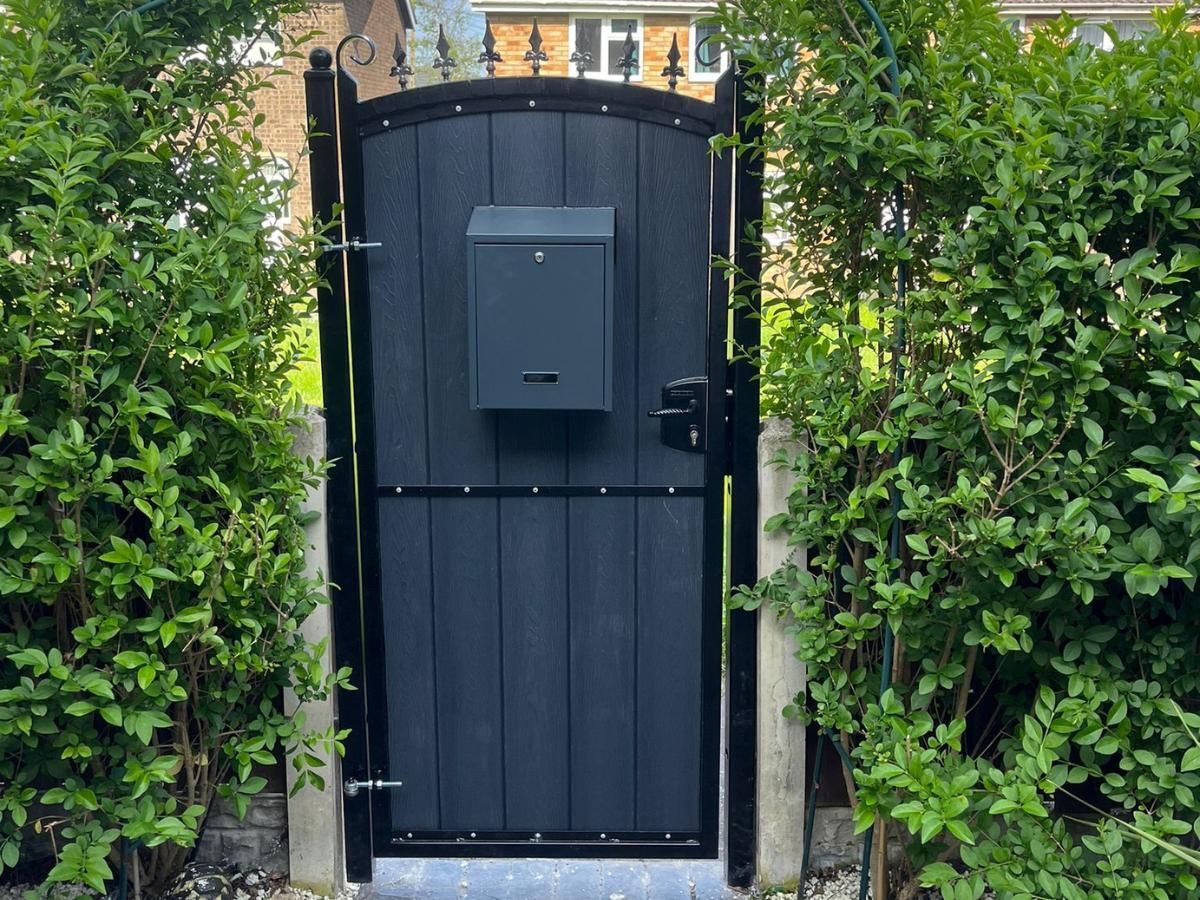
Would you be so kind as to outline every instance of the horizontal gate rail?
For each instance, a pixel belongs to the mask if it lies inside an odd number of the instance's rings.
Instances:
[[[676,486],[654,485],[624,485],[602,486],[576,485],[382,485],[377,488],[377,496],[424,497],[508,498],[513,497],[655,497],[659,496],[702,497],[706,493],[703,485]]]
[[[588,79],[550,77],[521,77],[450,82],[383,96],[362,102],[357,110],[360,133],[365,137],[407,124],[454,116],[535,109],[553,111],[586,112],[634,119],[669,126],[707,137],[712,135],[716,126],[714,105],[698,99],[652,88]]]

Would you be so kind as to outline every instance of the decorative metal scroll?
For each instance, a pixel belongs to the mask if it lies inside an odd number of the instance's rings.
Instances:
[[[436,45],[437,55],[431,67],[440,71],[443,81],[449,81],[453,68],[457,67],[457,63],[450,55],[451,48],[443,26],[439,24],[439,37]]]
[[[496,40],[488,20],[482,41],[483,51],[478,58],[478,62],[484,63],[487,77],[495,78],[495,64],[503,61],[501,54],[496,51]]]
[[[716,34],[708,34],[697,45],[694,52],[695,59],[701,66],[710,67],[716,65],[721,59],[724,52],[720,40],[720,36]],[[715,46],[715,54],[710,56],[713,52]]]
[[[377,55],[377,46],[374,40],[368,36],[360,33],[352,33],[345,36],[338,44],[334,54],[334,58],[339,69],[345,68],[342,58],[343,49],[354,43],[354,49],[351,53],[349,59],[358,66],[366,66],[372,63]],[[358,51],[358,44],[366,44],[369,52],[367,58],[360,58]]]
[[[633,71],[639,68],[637,56],[637,47],[632,34],[632,27],[630,25],[622,45],[622,54],[617,63],[617,67],[622,71],[624,83],[630,83]]]
[[[400,37],[397,33],[395,40],[395,45],[393,53],[394,64],[390,71],[390,76],[398,79],[399,86],[402,91],[407,89],[411,77],[414,73],[413,67],[407,64],[407,53]]]
[[[678,78],[685,76],[685,71],[680,65],[681,54],[678,45],[677,34],[673,34],[672,44],[667,56],[668,64],[662,71],[662,76],[667,77],[669,90],[673,92],[676,91]]]
[[[533,75],[536,76],[540,75],[541,63],[549,59],[548,55],[542,48],[543,40],[538,27],[537,18],[534,16],[529,41],[531,49],[524,54],[524,60],[531,63]]]

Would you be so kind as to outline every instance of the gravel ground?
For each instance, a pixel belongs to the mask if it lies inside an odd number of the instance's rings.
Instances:
[[[773,893],[764,895],[763,900],[858,900],[861,870],[858,866],[842,869],[819,872],[809,877],[805,886],[803,897],[799,897],[796,892],[786,893]],[[905,893],[905,900],[935,900],[938,896],[937,892],[924,891],[917,888],[917,893]],[[982,900],[996,900],[991,892],[984,894]],[[872,895],[868,892],[868,899]]]
[[[299,891],[289,887],[284,887],[274,896],[274,900],[327,900],[319,895],[306,891]],[[360,884],[348,884],[331,900],[354,900],[360,891]]]
[[[820,873],[810,878],[805,886],[804,900],[857,900],[860,880],[860,871],[857,867],[832,872]]]
[[[285,876],[271,874],[261,870],[252,870],[248,872],[234,872],[228,876],[232,891],[232,900],[355,900],[361,886],[354,884],[349,885],[334,898],[324,898],[307,891],[298,891],[287,885]],[[82,885],[59,885],[55,891],[52,900],[101,900],[94,892]],[[27,892],[33,891],[36,886],[32,884],[17,884],[13,885],[0,885],[0,900],[25,900]],[[142,900],[150,900],[145,894]]]

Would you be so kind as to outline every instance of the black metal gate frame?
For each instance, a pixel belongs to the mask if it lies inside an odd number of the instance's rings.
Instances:
[[[366,253],[326,252],[319,263],[318,311],[328,458],[334,461],[327,483],[330,582],[337,665],[365,675],[363,690],[337,692],[337,728],[349,728],[342,767],[344,776],[365,786],[389,774],[369,760],[387,760],[386,686],[382,666],[365,664],[384,656],[377,500],[398,486],[375,484],[373,397],[369,354],[352,349],[370,347]],[[535,109],[606,114],[666,125],[707,136],[732,133],[752,111],[743,71],[729,72],[719,83],[713,104],[669,92],[597,80],[535,77],[450,82],[358,103],[356,80],[327,49],[315,49],[305,76],[308,114],[313,126],[309,144],[314,217],[328,226],[330,243],[346,246],[365,238],[361,138],[398,125],[469,113]],[[436,842],[417,834],[394,836],[386,793],[370,789],[343,804],[347,877],[354,882],[370,882],[374,856],[507,856],[518,846],[528,856],[713,858],[718,855],[719,753],[720,671],[712,666],[702,678],[702,741],[701,832],[693,834],[610,833],[582,842],[577,834],[463,833],[448,841],[442,832]],[[756,302],[733,310],[734,360],[728,356],[728,284],[726,272],[714,266],[710,274],[708,366],[711,398],[729,394],[729,408],[710,402],[708,434],[728,436],[727,452],[705,455],[705,523],[723,520],[726,474],[732,482],[729,576],[732,585],[756,579],[758,392],[754,362],[741,350],[758,346]],[[743,887],[753,880],[756,833],[756,618],[746,612],[730,617],[727,675],[727,880]],[[735,161],[729,150],[715,157],[712,169],[713,223],[734,223],[730,235],[711,230],[712,257],[728,256],[731,239],[743,274],[755,282],[759,271],[753,240],[762,216],[761,163],[753,159]],[[724,546],[722,529],[707,527],[704,539],[702,648],[706,659],[719,658]],[[604,488],[541,486],[543,495],[636,494],[667,489],[617,485]],[[475,496],[528,496],[531,487],[478,486]],[[445,496],[468,493],[468,484],[412,488]]]

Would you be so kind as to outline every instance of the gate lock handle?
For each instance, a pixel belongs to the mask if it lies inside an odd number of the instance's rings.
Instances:
[[[649,410],[647,416],[659,420],[661,442],[667,447],[685,452],[704,453],[706,449],[707,380],[703,375],[674,380],[662,386],[661,408]]]
[[[697,399],[691,399],[686,408],[670,407],[647,411],[647,417],[657,418],[671,416],[687,415],[694,412],[699,406]]]

